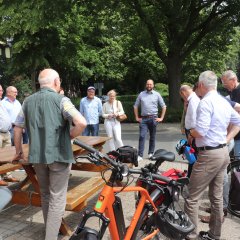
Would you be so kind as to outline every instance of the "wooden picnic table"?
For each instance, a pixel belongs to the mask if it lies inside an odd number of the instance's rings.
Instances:
[[[16,204],[25,205],[41,206],[41,202],[40,195],[39,186],[33,166],[30,164],[26,164],[12,163],[12,160],[15,155],[15,147],[6,147],[0,149],[0,174],[6,173],[23,167],[27,175],[25,179],[20,183],[17,189],[12,190],[13,195],[12,199],[12,203]],[[105,183],[102,179],[100,174],[98,174],[89,178],[81,184],[78,185],[68,190],[67,197],[66,210],[71,211],[79,211],[84,208],[87,204],[88,198],[98,191]],[[90,137],[86,136],[80,136],[76,138],[87,144],[101,151],[106,141],[111,138],[106,137],[94,136]],[[91,163],[85,161],[83,162],[79,161],[71,165],[73,170],[94,172],[98,172],[103,171],[104,167],[95,165]],[[72,148],[75,159],[76,158],[87,153],[87,151],[76,145],[72,145]],[[72,231],[70,229],[63,219],[60,231],[65,235],[70,235]],[[28,146],[26,143],[23,147],[23,151],[26,156],[28,155]],[[29,190],[30,184],[33,188],[33,190]]]

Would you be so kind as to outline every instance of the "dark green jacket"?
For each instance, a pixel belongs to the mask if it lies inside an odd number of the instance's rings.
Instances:
[[[61,162],[74,163],[73,156],[71,145],[70,133],[70,129],[69,122],[64,119],[60,108],[60,104],[63,96],[48,88],[42,88],[40,91],[28,97],[24,102],[23,106],[23,110],[25,117],[26,125],[29,137],[29,163],[40,163],[49,164],[55,162]]]

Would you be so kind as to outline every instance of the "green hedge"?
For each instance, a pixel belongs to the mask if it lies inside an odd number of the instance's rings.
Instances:
[[[123,96],[119,96],[116,98],[122,102],[123,108],[128,118],[123,122],[127,122],[131,123],[136,122],[135,119],[134,113],[133,106],[135,102],[137,95],[127,95]],[[165,117],[164,122],[180,122],[181,120],[181,119],[183,108],[177,108],[179,109],[167,107],[167,111]],[[77,109],[79,109],[80,98],[73,98],[75,99],[71,99],[71,100]],[[168,97],[164,97],[164,100],[168,106]]]

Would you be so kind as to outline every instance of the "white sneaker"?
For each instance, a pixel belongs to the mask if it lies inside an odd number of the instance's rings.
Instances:
[[[148,158],[151,159],[153,155],[151,152],[149,155],[148,153]]]
[[[140,156],[138,156],[138,162],[143,160],[144,159]]]

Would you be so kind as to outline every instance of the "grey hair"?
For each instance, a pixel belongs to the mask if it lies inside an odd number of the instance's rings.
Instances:
[[[235,72],[231,70],[229,70],[225,71],[222,75],[221,78],[226,78],[227,80],[235,78],[237,79],[237,76]]]
[[[192,87],[186,84],[182,85],[181,84],[180,91],[180,92],[190,90],[192,90]]]
[[[43,76],[42,76],[40,72],[38,79],[39,83],[42,87],[42,85],[47,85],[53,83],[56,78],[59,78],[59,74],[54,70],[53,69],[49,69],[49,73],[47,75]]]
[[[217,89],[217,85],[218,81],[216,74],[212,71],[207,70],[207,71],[202,72],[199,77],[199,82],[203,83],[204,85],[207,89],[212,88]]]
[[[109,97],[111,94],[115,94],[115,97],[117,95],[116,91],[113,89],[114,90],[110,90],[107,94]]]

